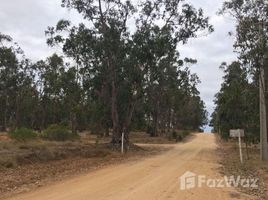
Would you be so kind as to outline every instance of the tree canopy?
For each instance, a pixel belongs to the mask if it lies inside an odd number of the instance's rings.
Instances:
[[[12,41],[10,37],[1,34],[0,61],[1,91],[0,96],[2,112],[0,116],[2,128],[24,126],[41,130],[51,124],[59,123],[69,125],[73,132],[85,129],[91,129],[98,133],[108,132],[111,127],[113,131],[113,144],[120,142],[122,131],[127,142],[130,129],[147,129],[150,134],[154,136],[176,129],[200,129],[207,121],[207,114],[204,103],[199,96],[197,85],[200,81],[196,75],[191,73],[184,63],[195,64],[195,60],[191,58],[181,58],[177,47],[186,43],[191,38],[196,38],[201,31],[209,33],[213,31],[213,27],[208,22],[209,18],[204,16],[202,9],[197,10],[191,5],[184,1],[171,0],[167,1],[160,0],[146,1],[134,4],[130,1],[104,0],[62,0],[62,7],[76,10],[84,19],[79,25],[72,25],[72,22],[62,19],[53,27],[48,27],[46,33],[48,45],[62,48],[62,56],[54,54],[46,59],[33,63],[20,54],[12,45],[8,46],[3,44]]]

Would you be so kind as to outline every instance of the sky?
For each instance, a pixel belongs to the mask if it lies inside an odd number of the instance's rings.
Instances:
[[[188,57],[197,59],[198,63],[190,67],[190,70],[198,75],[201,81],[198,87],[200,94],[206,105],[209,115],[213,112],[214,106],[213,102],[214,96],[219,90],[222,80],[223,72],[218,68],[223,61],[229,63],[235,60],[236,56],[233,50],[233,38],[228,35],[228,32],[234,31],[234,27],[235,21],[229,17],[216,15],[222,5],[223,0],[188,0],[186,1],[192,4],[197,8],[203,8],[205,15],[210,17],[210,23],[214,26],[215,30],[212,34],[205,36],[192,39],[185,45],[179,47],[179,50],[182,57]],[[48,26],[53,26],[61,19],[69,19],[74,23],[81,21],[81,17],[74,11],[70,11],[64,8],[61,8],[61,0],[12,0],[6,1],[2,0],[0,3],[0,32],[11,36],[19,45],[24,51],[27,57],[34,61],[44,59],[49,56],[54,52],[58,50],[47,46],[45,34],[44,32]],[[210,131],[210,127],[206,127],[206,131]]]

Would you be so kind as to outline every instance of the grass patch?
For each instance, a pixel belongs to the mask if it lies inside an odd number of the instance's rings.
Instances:
[[[225,141],[218,136],[217,135],[218,151],[218,157],[220,158],[219,162],[221,165],[220,169],[222,174],[228,176],[233,176],[237,177],[254,179],[257,178],[259,179],[257,188],[243,187],[239,185],[238,189],[242,192],[256,197],[259,199],[268,199],[268,189],[267,162],[260,161],[259,148],[255,145],[249,145],[248,150],[248,158],[247,155],[247,151],[243,142],[242,144],[242,148],[244,164],[240,164],[239,151],[237,140],[233,140]]]
[[[177,131],[173,130],[175,131],[172,131],[171,136],[171,138],[176,140],[176,142],[180,142],[189,135],[190,135],[191,132],[187,130]]]
[[[10,137],[15,140],[22,141],[26,141],[36,139],[37,135],[33,130],[26,128],[19,128],[9,132]]]
[[[17,167],[18,163],[17,164],[17,160],[16,158],[12,156],[13,157],[1,157],[0,160],[0,167],[5,168],[13,168]]]
[[[74,140],[79,138],[78,134],[74,133],[73,133],[65,127],[60,125],[55,125],[57,124],[49,126],[46,130],[44,130],[42,134],[42,138],[47,139],[45,140],[57,141],[61,141]]]

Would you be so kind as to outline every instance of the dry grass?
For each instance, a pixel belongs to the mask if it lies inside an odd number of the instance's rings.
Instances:
[[[131,133],[130,134],[130,141],[133,143],[139,143],[160,144],[172,144],[176,143],[176,141],[175,139],[171,139],[166,136],[152,137],[147,133],[143,132],[133,132]]]
[[[112,150],[107,148],[107,144],[111,141],[111,137],[100,137],[96,135],[90,134],[90,132],[83,132],[78,135],[80,135],[80,140],[74,141],[61,142],[49,141],[38,139],[25,142],[21,142],[15,141],[10,139],[6,133],[0,133],[0,168],[9,168],[16,167],[21,165],[41,162],[45,162],[53,160],[58,160],[75,157],[80,157],[85,158],[103,156],[108,155]],[[176,140],[166,136],[152,137],[148,134],[144,132],[132,132],[130,135],[130,143],[157,144],[172,144],[176,143]],[[137,148],[132,148],[131,152],[132,151]]]
[[[87,141],[63,142],[56,142],[40,140],[35,140],[27,142],[5,141],[0,141],[0,167],[5,167],[9,168],[11,167],[15,167],[19,165],[30,164],[40,162],[46,162],[52,160],[59,160],[68,158],[73,157],[91,157],[104,156],[109,153],[109,150],[101,147],[96,147],[96,145],[85,142]]]
[[[118,152],[109,150],[107,146],[101,145],[95,146],[91,145],[85,153],[84,155],[76,156],[68,156],[67,158],[58,160],[52,160],[44,162],[35,162],[22,165],[19,167],[4,168],[0,169],[0,199],[5,198],[13,194],[28,191],[40,186],[48,184],[55,181],[62,180],[66,178],[89,172],[106,166],[120,163],[128,161],[135,161],[144,157],[156,155],[166,151],[170,148],[160,147],[143,147],[143,150],[137,151],[130,151],[126,154],[123,155]]]
[[[268,199],[268,162],[262,162],[260,159],[258,146],[254,145],[250,145],[248,148],[248,157],[247,152],[245,144],[244,143],[242,149],[244,158],[244,162],[242,165],[240,162],[239,151],[238,147],[237,140],[232,140],[227,142],[222,140],[218,139],[218,145],[219,143],[218,154],[220,159],[221,169],[220,169],[223,174],[229,176],[233,175],[236,176],[241,176],[241,178],[259,178],[258,188],[246,188],[240,187],[239,190],[247,194],[255,196],[258,199]]]
[[[61,142],[47,141],[39,139],[33,140],[26,142],[21,142],[10,140],[6,134],[0,134],[5,136],[5,139],[0,140],[0,198],[15,192],[15,193],[31,189],[56,180],[60,180],[65,177],[71,176],[90,171],[107,165],[125,161],[131,159],[137,159],[141,157],[158,154],[168,150],[168,148],[160,147],[140,147],[133,148],[124,155],[117,151],[112,151],[107,143],[111,141],[111,137],[105,137],[99,138],[95,135],[83,133],[80,140],[75,141]],[[147,134],[133,134],[132,137],[135,141],[162,143],[171,142],[166,139],[160,138],[150,138]]]

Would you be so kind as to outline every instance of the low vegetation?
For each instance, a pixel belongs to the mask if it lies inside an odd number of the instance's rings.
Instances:
[[[267,163],[261,161],[259,153],[260,149],[259,149],[258,145],[249,145],[246,149],[246,145],[244,142],[242,145],[242,150],[245,163],[241,164],[239,154],[239,150],[237,140],[231,140],[227,141],[219,138],[217,139],[218,145],[218,149],[217,154],[220,161],[221,166],[220,170],[223,175],[229,176],[233,176],[242,178],[259,179],[257,183],[258,187],[257,188],[245,187],[240,186],[238,189],[243,192],[247,194],[255,196],[258,199],[268,199],[268,179],[267,175],[268,171]]]
[[[71,176],[97,169],[110,164],[114,164],[129,160],[130,159],[137,159],[141,157],[155,155],[170,149],[167,147],[154,147],[154,146],[135,148],[123,155],[117,151],[113,151],[107,143],[112,139],[109,137],[104,137],[99,139],[99,144],[94,143],[98,135],[92,135],[87,133],[83,133],[80,140],[58,141],[45,140],[38,138],[34,140],[28,140],[24,142],[15,140],[11,140],[6,137],[2,140],[0,139],[0,190],[1,196],[0,198],[13,192],[21,191],[26,188],[31,189],[39,186],[50,181],[58,180],[67,176]],[[166,143],[170,141],[167,138],[159,137],[151,137],[145,133],[133,133],[131,139],[147,139],[150,144],[152,140],[156,139],[160,140],[162,138],[162,143]]]
[[[74,140],[79,138],[78,134],[76,133],[74,133],[69,130],[64,126],[59,125],[56,124],[52,125],[51,125],[41,133],[42,138],[53,141],[61,141]]]
[[[15,141],[0,141],[0,167],[12,168],[23,165],[27,164],[31,164],[56,160],[60,160],[69,158],[78,157],[90,158],[91,157],[104,157],[109,154],[108,148],[103,148],[103,145],[99,145],[98,148],[93,144],[82,142],[77,142],[73,141],[67,142],[58,142],[39,140],[31,140],[23,143]]]
[[[18,139],[8,139],[0,141],[0,168],[15,168],[27,164],[39,163],[77,157],[87,158],[96,157],[104,157],[115,151],[110,147],[109,142],[112,137],[101,137],[87,133],[78,140],[79,136],[76,134],[72,134],[69,130],[64,127],[56,125],[53,125],[41,134],[41,137],[37,137],[35,132],[28,129],[24,130],[25,133],[34,133],[36,136],[28,140],[29,136],[21,138],[21,134]],[[151,137],[148,133],[142,132],[131,132],[130,142],[134,143],[167,144],[175,143],[181,141],[191,133],[188,131],[175,131],[170,135],[164,135],[157,137]],[[143,149],[132,144],[130,151],[139,151]]]
[[[191,132],[187,130],[182,130],[184,131],[173,132],[173,136],[175,140],[176,138],[176,141],[181,141],[185,138],[190,135]]]
[[[26,128],[18,128],[9,132],[10,137],[15,140],[22,141],[32,140],[37,138],[37,134],[33,130]]]

